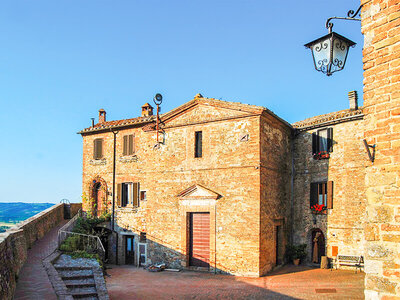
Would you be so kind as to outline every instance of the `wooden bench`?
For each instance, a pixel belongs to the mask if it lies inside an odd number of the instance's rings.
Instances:
[[[356,274],[357,272],[357,268],[359,268],[361,272],[361,270],[364,266],[364,261],[363,256],[347,255],[337,255],[335,261],[335,266],[337,270],[339,268],[337,267],[341,265],[346,266],[351,266],[356,267]]]

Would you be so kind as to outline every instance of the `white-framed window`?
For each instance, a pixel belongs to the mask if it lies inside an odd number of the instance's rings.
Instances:
[[[141,189],[140,194],[140,201],[146,201],[147,199],[147,191],[143,190],[143,192]]]
[[[139,206],[140,188],[140,184],[137,182],[125,182],[117,185],[117,196],[118,206],[125,207],[129,206],[133,207],[137,207]]]

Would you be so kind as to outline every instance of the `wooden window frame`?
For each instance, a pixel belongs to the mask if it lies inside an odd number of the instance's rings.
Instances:
[[[104,153],[103,148],[104,142],[103,138],[95,138],[93,142],[93,159],[97,160],[102,159],[104,155],[102,154]]]
[[[321,152],[333,152],[333,129],[334,128],[330,127],[328,128],[320,129],[315,132],[312,133],[312,154],[317,154]],[[326,150],[321,151],[321,147],[320,143],[321,133],[323,132],[325,131],[327,132],[326,137],[327,135],[327,150],[325,151]]]
[[[139,207],[140,205],[140,183],[138,182],[125,182],[117,184],[117,203],[118,207]],[[131,189],[126,196],[125,188],[126,184],[128,187],[126,188]]]
[[[123,156],[130,156],[135,154],[135,136],[134,134],[130,134],[128,135],[124,135],[123,138]]]
[[[323,205],[328,209],[333,209],[333,181],[322,181],[320,182],[312,182],[310,185],[310,208],[316,204],[319,204],[319,196],[322,195],[323,201]]]

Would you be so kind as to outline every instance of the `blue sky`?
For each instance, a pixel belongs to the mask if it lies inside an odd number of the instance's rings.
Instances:
[[[82,1],[9,1],[1,2],[0,17],[0,124],[2,129],[0,153],[1,163],[0,186],[2,191],[0,202],[59,202],[63,197],[75,202],[80,201],[81,187],[82,138],[75,133],[90,125],[90,118],[98,115],[98,109],[105,108],[109,120],[140,116],[140,106],[150,101],[157,91],[165,96],[161,111],[165,112],[193,98],[200,91],[204,96],[265,106],[290,123],[312,116],[348,108],[347,91],[356,90],[362,95],[362,55],[363,37],[360,31],[360,22],[336,21],[333,30],[358,43],[355,48],[351,49],[345,70],[328,77],[314,70],[310,51],[304,48],[304,44],[327,33],[325,22],[329,16],[345,16],[348,10],[358,8],[359,0],[336,0],[280,1],[254,0],[148,1]]]

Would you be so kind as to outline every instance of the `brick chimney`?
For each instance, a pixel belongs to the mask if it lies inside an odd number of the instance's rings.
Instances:
[[[106,111],[104,109],[100,109],[99,112],[99,119],[98,123],[105,123],[106,121]]]
[[[348,94],[349,102],[350,106],[350,110],[357,110],[358,108],[358,96],[357,91],[350,91]]]
[[[153,108],[149,103],[145,103],[142,107],[142,117],[146,117],[154,115],[153,114]]]

